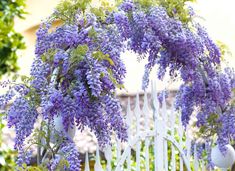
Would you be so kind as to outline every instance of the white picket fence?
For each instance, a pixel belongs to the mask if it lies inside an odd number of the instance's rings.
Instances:
[[[191,147],[191,140],[187,132],[183,128],[179,114],[175,112],[173,106],[169,111],[167,108],[166,101],[164,97],[161,106],[158,100],[156,86],[152,84],[151,99],[151,105],[145,92],[144,97],[144,104],[142,110],[140,107],[139,95],[137,93],[135,107],[133,112],[130,106],[130,99],[127,105],[126,122],[129,127],[128,132],[128,142],[122,143],[117,140],[113,147],[109,146],[103,150],[104,154],[104,159],[106,162],[101,164],[101,159],[98,147],[96,152],[94,170],[97,171],[132,171],[130,170],[139,171],[169,171],[167,170],[174,171],[178,170],[181,171],[189,171],[193,170],[196,171],[200,170],[204,171],[206,168],[201,160],[200,163],[195,154],[193,157],[191,149],[197,150]],[[90,159],[87,152],[86,154],[85,163],[85,171],[90,171],[89,161]]]

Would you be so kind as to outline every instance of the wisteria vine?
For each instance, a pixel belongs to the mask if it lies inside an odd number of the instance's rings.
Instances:
[[[123,121],[119,102],[115,95],[116,88],[122,88],[126,71],[125,66],[119,55],[127,49],[133,51],[143,58],[148,58],[148,62],[145,66],[145,73],[143,77],[143,89],[146,89],[149,83],[149,74],[154,66],[159,66],[157,77],[162,80],[168,71],[172,78],[181,77],[183,81],[177,97],[176,106],[182,113],[182,122],[185,127],[189,124],[191,114],[196,112],[197,121],[195,126],[200,128],[200,136],[211,139],[215,136],[222,151],[226,151],[225,145],[234,140],[235,136],[235,116],[234,99],[232,94],[235,88],[235,72],[227,67],[223,72],[220,68],[221,54],[219,47],[211,40],[206,31],[200,24],[193,21],[194,13],[189,9],[187,20],[183,20],[176,8],[170,12],[163,4],[155,3],[144,5],[138,1],[125,0],[116,8],[103,8],[99,10],[82,6],[90,1],[84,1],[82,5],[75,1],[66,1],[57,9],[49,19],[42,24],[37,32],[36,55],[31,70],[31,77],[27,79],[25,84],[11,85],[7,94],[0,97],[0,104],[3,109],[12,99],[14,99],[6,113],[8,121],[10,127],[14,126],[16,130],[15,147],[21,155],[25,148],[25,141],[33,132],[35,122],[40,118],[46,119],[46,124],[53,124],[55,117],[62,117],[65,134],[71,128],[75,127],[82,131],[86,125],[95,133],[101,148],[110,143],[112,132],[117,134],[119,139],[124,141],[127,139],[126,126]],[[80,170],[80,166],[73,160],[79,156],[69,136],[65,137],[56,152],[69,153],[75,153],[68,157],[68,170]],[[52,155],[53,159],[48,165],[48,169],[56,168],[63,156]],[[62,24],[55,29],[51,29],[55,20],[61,20]],[[22,155],[20,162],[26,157]]]

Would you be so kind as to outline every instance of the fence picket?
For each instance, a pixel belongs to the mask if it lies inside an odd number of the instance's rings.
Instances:
[[[85,171],[90,171],[89,163],[89,159],[88,152],[86,152],[85,161]]]
[[[130,103],[130,98],[128,98],[127,110],[127,114],[126,121],[128,128],[128,144],[132,143],[131,142],[132,137],[131,136],[132,120],[132,113]],[[128,153],[126,163],[127,161],[127,171],[131,171],[131,148],[128,148]]]
[[[175,153],[175,149],[174,145],[171,145],[171,169],[172,171],[176,171],[176,164]]]
[[[166,91],[161,92],[163,93],[162,106],[162,114],[161,114],[163,119],[164,127],[166,129],[163,129],[164,133],[165,136],[167,134],[168,120],[168,114],[166,105],[165,92]],[[164,155],[163,153],[164,157],[164,167],[166,171],[168,170],[168,143],[165,139],[164,142]]]
[[[139,94],[137,94],[136,97],[136,102],[134,111],[136,118],[136,134],[137,136],[140,132],[140,121],[141,111],[139,103]],[[141,141],[139,140],[136,144],[136,171],[140,171],[140,155],[141,145]],[[137,137],[140,138],[142,137]]]
[[[174,138],[175,134],[175,119],[174,108],[172,105],[170,115],[170,125],[171,137]],[[175,148],[173,144],[171,144],[171,169],[172,171],[176,171],[176,161],[175,154],[176,156],[175,152]]]
[[[206,167],[203,161],[201,165],[202,171],[206,171]]]
[[[194,171],[198,171],[199,169],[199,164],[197,154],[196,145],[194,145]]]
[[[112,169],[111,163],[112,157],[112,150],[110,145],[106,146],[106,148],[104,149],[104,153],[107,163],[106,169],[107,171],[111,171]]]
[[[144,105],[142,111],[143,109],[145,124],[145,132],[148,134],[149,129],[150,131],[149,118],[149,114],[148,101],[147,92],[145,92],[144,97]],[[147,136],[147,138],[145,138],[145,166],[146,171],[149,171],[150,167],[149,166],[149,152],[150,140]]]
[[[117,157],[117,161],[119,161],[121,157],[121,142],[116,136],[116,143],[117,141],[116,145]]]
[[[185,141],[186,147],[186,153],[187,159],[190,163],[191,155],[191,142],[192,142],[189,134],[189,130],[188,132],[189,129],[186,129],[185,134],[186,132],[186,143]],[[190,167],[189,169],[191,169]]]
[[[182,148],[183,148],[182,143],[183,145],[182,137],[183,139],[183,126],[181,120],[181,115],[179,115],[178,120],[179,120],[178,131],[180,139],[179,138],[179,143],[181,147]],[[183,171],[183,159],[181,155],[183,154],[180,154],[180,171]]]
[[[96,154],[96,158],[94,168],[95,171],[103,171],[102,164],[101,166],[100,159],[99,148],[97,145]]]
[[[127,114],[126,119],[126,123],[128,127],[127,134],[128,132],[128,141],[130,141],[132,137],[131,138],[131,134],[132,130],[131,132],[132,126],[132,114],[130,102],[130,98],[128,98],[127,111],[126,110]]]
[[[164,127],[162,119],[160,118],[159,111],[159,102],[157,96],[156,86],[156,82],[154,82],[154,84],[152,86],[153,104],[154,116],[154,130],[156,135],[154,137],[154,155],[155,171],[162,171],[164,170],[163,153],[163,141],[164,143],[163,135],[163,131]]]

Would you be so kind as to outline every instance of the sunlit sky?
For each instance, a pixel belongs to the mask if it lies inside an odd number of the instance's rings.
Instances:
[[[215,40],[221,41],[227,45],[233,55],[227,56],[228,65],[235,68],[235,9],[234,11],[235,4],[235,0],[198,0],[193,6],[197,14],[203,18],[200,20],[207,29],[211,37]],[[54,7],[60,0],[28,0],[27,2],[28,6],[27,10],[29,13],[25,20],[17,20],[15,28],[19,31],[24,34],[28,48],[27,50],[22,53],[19,62],[19,64],[22,68],[20,72],[22,74],[29,74],[30,66],[32,62],[33,56],[35,36],[30,32],[30,28],[38,25],[42,19],[45,19],[52,11]],[[128,52],[124,54],[123,53],[122,57],[127,67],[127,76],[125,82],[125,86],[128,93],[134,93],[137,91],[141,90],[141,82],[143,74],[144,63],[138,63],[134,54]],[[178,84],[169,86],[169,88],[175,89]],[[162,83],[158,85],[160,90],[164,87]],[[153,79],[157,73],[152,73],[152,77]]]

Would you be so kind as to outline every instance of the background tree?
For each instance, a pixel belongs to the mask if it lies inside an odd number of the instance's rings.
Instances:
[[[16,72],[19,68],[17,65],[17,58],[18,58],[17,54],[18,50],[26,48],[25,47],[25,45],[23,41],[23,36],[19,33],[17,33],[14,29],[14,19],[17,17],[22,18],[25,13],[24,9],[25,7],[25,0],[1,0],[0,3],[0,78],[2,77],[1,76],[7,73]],[[15,161],[15,158],[16,152],[2,145],[3,141],[2,136],[2,130],[5,126],[2,121],[2,114],[0,114],[0,154],[1,158],[0,163],[0,169],[1,171],[10,170],[14,170],[15,164],[14,159]]]
[[[15,17],[23,18],[23,16],[25,13],[24,9],[25,5],[25,0],[1,0],[0,3],[0,78],[4,73],[16,72],[19,68],[17,65],[17,54],[18,50],[26,48],[25,47],[25,45],[23,41],[23,36],[19,33],[16,32],[14,28],[14,21]]]

